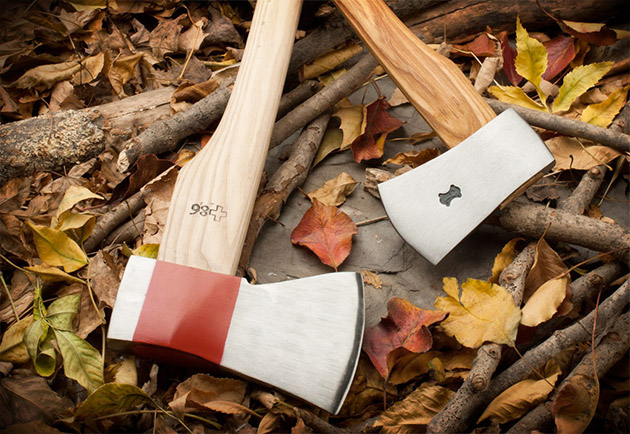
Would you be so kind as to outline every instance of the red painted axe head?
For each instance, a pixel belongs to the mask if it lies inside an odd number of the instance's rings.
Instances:
[[[197,356],[232,372],[282,390],[333,413],[338,412],[350,387],[358,361],[364,327],[364,304],[361,274],[350,272],[333,273],[271,284],[252,285],[242,278],[132,255],[123,276],[109,326],[108,337],[114,344],[128,346],[135,344],[169,349]]]

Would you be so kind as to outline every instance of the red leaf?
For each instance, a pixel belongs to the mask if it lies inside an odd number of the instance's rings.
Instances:
[[[548,65],[546,70],[542,77],[546,80],[551,80],[569,65],[576,55],[573,38],[566,36],[560,36],[542,44],[547,48],[548,58]]]
[[[359,231],[349,216],[335,207],[321,204],[317,199],[313,199],[313,203],[291,235],[292,244],[297,244],[307,247],[317,255],[321,262],[337,270],[340,264],[346,259],[350,252],[352,236]]]
[[[483,32],[472,41],[464,45],[454,45],[453,49],[457,49],[458,54],[469,56],[473,54],[478,57],[484,57],[493,56],[496,47],[494,41],[489,38],[487,33]]]
[[[428,351],[431,347],[433,342],[428,326],[443,320],[448,316],[446,312],[421,309],[416,307],[405,299],[394,297],[388,301],[388,316],[384,318],[376,325],[366,330],[363,348],[383,378],[388,378],[390,368],[395,364],[397,358],[405,354],[406,352],[393,352],[401,347],[413,353],[420,353]]]
[[[515,65],[515,61],[517,53],[516,49],[510,46],[508,39],[507,32],[502,32],[503,36],[501,39],[504,63],[503,61],[503,68],[511,84],[515,86],[519,85],[523,78],[516,71]]]
[[[391,132],[399,128],[404,123],[386,113],[390,106],[383,96],[366,107],[366,112],[365,116],[366,124],[364,133],[357,137],[351,145],[351,148],[356,162],[376,158],[380,158],[383,154],[383,147],[387,133]],[[378,136],[378,140],[374,138]]]
[[[579,39],[596,46],[604,46],[613,44],[618,40],[617,33],[602,23],[587,23],[575,22],[564,20],[556,20],[564,32],[574,36]]]

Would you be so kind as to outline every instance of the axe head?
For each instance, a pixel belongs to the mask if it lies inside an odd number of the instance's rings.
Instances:
[[[406,242],[433,264],[437,264],[461,241],[487,217],[513,194],[538,174],[554,166],[554,157],[539,137],[514,110],[508,109],[492,120],[451,150],[408,172],[378,185],[379,192],[388,217],[397,231]]]
[[[155,348],[154,356],[159,358],[166,351],[175,350],[187,361],[191,354],[249,379],[277,388],[333,413],[339,412],[351,384],[358,361],[364,328],[364,309],[363,286],[360,274],[351,272],[334,273],[270,284],[252,285],[242,278],[132,255],[129,261],[118,292],[108,331],[108,337],[114,345],[142,348],[143,355],[147,355],[147,348]]]

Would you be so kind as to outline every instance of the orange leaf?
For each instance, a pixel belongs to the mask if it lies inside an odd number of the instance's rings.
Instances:
[[[365,127],[364,132],[352,142],[351,147],[356,162],[376,158],[380,158],[383,154],[383,147],[387,133],[394,131],[404,124],[403,122],[390,116],[387,112],[390,106],[383,96],[366,107],[366,113],[364,117]]]
[[[429,350],[433,342],[428,326],[441,321],[447,316],[446,312],[421,309],[416,307],[408,301],[401,298],[393,297],[388,303],[388,316],[384,318],[376,325],[366,330],[364,341],[364,350],[383,378],[388,378],[389,370],[395,363],[390,354],[395,350],[402,348],[414,353],[421,353]],[[397,351],[394,359],[409,353],[405,351]]]
[[[458,50],[458,54],[466,55],[470,56],[474,55],[480,57],[493,56],[496,46],[494,41],[489,38],[488,34],[484,32],[479,35],[472,41],[464,45],[454,45],[453,48]]]
[[[359,231],[349,216],[335,207],[321,204],[317,199],[313,199],[313,203],[291,235],[292,244],[297,244],[307,247],[317,255],[321,262],[332,267],[336,270],[350,253],[352,236]]]

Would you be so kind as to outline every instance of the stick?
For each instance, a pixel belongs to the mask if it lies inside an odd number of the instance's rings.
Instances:
[[[486,98],[489,105],[498,113],[502,112],[510,108],[512,108],[525,120],[531,125],[557,132],[564,135],[582,138],[610,147],[620,152],[630,152],[630,135],[594,125],[577,120],[567,118],[549,113],[541,112],[529,109],[512,104]]]

